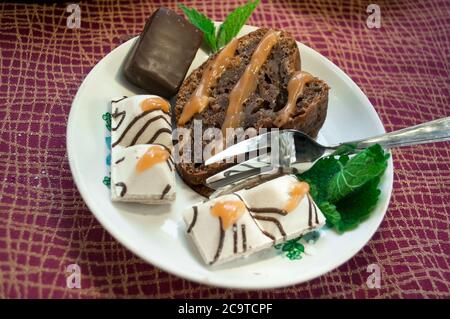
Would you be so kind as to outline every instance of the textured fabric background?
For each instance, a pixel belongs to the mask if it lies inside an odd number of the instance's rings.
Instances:
[[[328,274],[307,283],[283,289],[263,291],[236,291],[213,288],[189,282],[155,268],[133,255],[106,233],[86,207],[73,183],[66,154],[65,136],[66,124],[72,100],[84,77],[99,60],[131,35],[140,33],[147,16],[160,5],[176,8],[176,1],[106,1],[81,3],[81,29],[66,29],[67,12],[64,5],[44,4],[0,4],[0,238],[0,297],[150,297],[154,298],[233,297],[284,298],[365,297],[450,297],[450,142],[393,151],[395,178],[393,197],[386,217],[372,240],[350,261]],[[366,24],[368,2],[314,0],[302,2],[282,0],[262,3],[250,19],[249,24],[287,29],[299,40],[323,54],[348,73],[370,98],[388,131],[450,115],[450,32],[450,1],[390,1],[372,0],[381,7],[381,29],[369,29]],[[185,1],[219,21],[241,1]],[[67,289],[65,267],[74,262],[82,268],[82,289]],[[382,272],[381,289],[369,289],[366,284],[367,266],[372,263],[380,264]]]

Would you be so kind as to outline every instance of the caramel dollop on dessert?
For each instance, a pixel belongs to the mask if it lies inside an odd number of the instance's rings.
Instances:
[[[161,110],[166,113],[169,113],[170,109],[170,105],[166,100],[159,97],[154,97],[152,98],[148,98],[144,100],[140,103],[140,106],[143,112],[148,111],[157,110]]]
[[[238,220],[242,216],[246,209],[245,203],[240,200],[226,200],[224,201],[219,201],[214,204],[211,208],[211,214],[216,217],[220,217],[222,224],[222,230],[226,230]]]
[[[170,156],[169,152],[163,146],[159,145],[154,145],[149,147],[147,151],[144,154],[139,160],[136,165],[136,171],[139,173],[144,171],[161,162],[165,162]]]
[[[290,198],[286,204],[285,203],[284,209],[287,213],[292,212],[299,204],[303,198],[309,191],[310,188],[308,183],[304,182],[296,182],[292,187],[289,193],[290,197]]]
[[[209,63],[204,73],[198,86],[183,109],[182,113],[178,121],[178,125],[182,126],[187,122],[192,119],[193,115],[200,113],[208,106],[209,97],[209,92],[212,87],[216,85],[219,78],[229,65],[235,55],[238,43],[238,39],[236,38],[220,51],[215,59]]]

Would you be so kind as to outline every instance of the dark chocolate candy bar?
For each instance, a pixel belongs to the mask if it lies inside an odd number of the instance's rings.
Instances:
[[[131,50],[124,63],[124,73],[127,79],[134,84],[148,91],[148,93],[154,94],[169,98],[176,94],[197,51],[201,43],[203,35],[201,31],[172,10],[162,7],[153,13],[147,22],[140,36]]]

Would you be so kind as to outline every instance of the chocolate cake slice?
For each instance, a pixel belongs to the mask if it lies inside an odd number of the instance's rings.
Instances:
[[[191,149],[194,150],[194,141],[193,134],[194,120],[201,120],[203,133],[209,128],[225,129],[241,127],[245,130],[251,128],[258,130],[262,128],[297,129],[315,138],[325,119],[327,110],[329,88],[325,82],[305,72],[301,72],[300,54],[295,39],[286,32],[266,28],[262,28],[233,41],[220,51],[211,57],[185,79],[179,91],[173,116],[177,125],[191,131]],[[185,182],[202,195],[208,196],[213,190],[203,185],[207,178],[232,165],[225,163],[217,163],[207,167],[202,163],[195,163],[194,158],[189,162],[181,162],[177,164],[178,171]],[[203,148],[211,141],[202,141]],[[194,157],[194,151],[190,156]]]

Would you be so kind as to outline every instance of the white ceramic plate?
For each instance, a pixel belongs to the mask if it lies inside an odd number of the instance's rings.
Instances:
[[[339,235],[328,229],[322,232],[322,237],[313,245],[314,255],[304,255],[301,260],[291,260],[274,248],[246,259],[213,268],[205,265],[187,235],[185,226],[181,218],[181,211],[203,198],[187,187],[177,176],[177,199],[172,205],[150,206],[136,204],[114,203],[110,202],[110,190],[101,182],[110,172],[105,160],[109,154],[105,138],[109,135],[101,115],[107,112],[110,99],[119,96],[143,93],[123,79],[121,65],[135,38],[116,48],[99,62],[86,77],[79,89],[71,108],[67,132],[67,146],[70,165],[75,182],[85,202],[102,225],[119,241],[138,256],[164,270],[190,280],[210,285],[233,288],[254,289],[271,288],[291,285],[313,279],[343,264],[358,252],[374,234],[382,220],[388,206],[393,182],[393,172],[391,159],[381,184],[382,195],[373,214],[355,230]],[[301,55],[302,68],[326,81],[331,86],[327,119],[319,134],[319,141],[325,143],[336,143],[370,136],[384,132],[383,126],[368,98],[346,74],[326,58],[305,45],[298,43]],[[200,65],[208,56],[200,49],[189,72]],[[239,32],[241,36],[257,28],[246,26]]]

